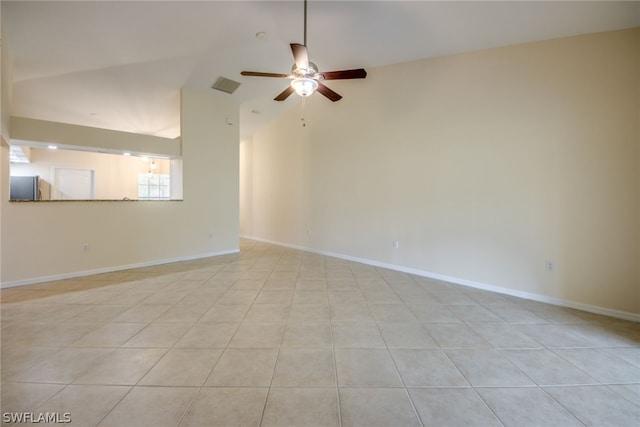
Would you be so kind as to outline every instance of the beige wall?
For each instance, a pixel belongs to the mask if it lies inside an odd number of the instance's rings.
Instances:
[[[45,194],[47,187],[55,185],[54,168],[66,168],[89,169],[94,171],[95,183],[95,199],[118,200],[125,198],[138,199],[138,175],[149,171],[150,162],[154,161],[157,167],[152,173],[163,174],[170,174],[170,161],[166,159],[144,159],[140,157],[69,150],[51,150],[39,148],[31,148],[31,163],[16,163],[10,165],[11,176],[33,176],[38,175],[46,184],[42,187]],[[43,199],[51,199],[43,193]]]
[[[8,197],[8,187],[9,168],[7,167],[9,159],[9,145],[8,147],[11,98],[12,66],[8,43],[5,39],[1,24],[2,20],[0,15],[0,201]],[[4,232],[2,213],[2,209],[0,209],[0,237]],[[3,273],[2,263],[0,261],[0,279]],[[0,260],[2,259],[2,245],[0,245]]]
[[[327,83],[345,98],[334,104],[316,94],[307,100],[304,113],[308,126],[300,127],[300,106],[292,107],[284,116],[243,144],[244,156],[252,167],[242,167],[243,210],[241,234],[362,260],[532,298],[640,318],[640,128],[639,123],[640,29],[553,40],[371,69],[367,79]],[[554,262],[554,272],[546,271],[546,261]]]
[[[107,271],[129,266],[156,264],[164,261],[195,258],[204,256],[238,251],[238,105],[210,94],[200,94],[184,91],[182,95],[182,132],[184,201],[92,202],[9,203],[6,196],[0,200],[2,212],[2,286],[8,286],[82,274],[88,272]],[[3,171],[7,169],[8,157],[3,150]],[[225,125],[226,118],[231,118],[236,125]],[[82,250],[85,243],[91,247],[87,253]]]
[[[41,147],[52,143],[60,147],[85,150],[89,148],[97,149],[97,151],[106,150],[111,153],[120,154],[126,151],[140,155],[170,157],[179,157],[181,147],[180,138],[165,138],[152,135],[148,135],[62,123],[29,118],[12,116],[10,121],[11,129],[11,139],[23,141],[41,143]]]

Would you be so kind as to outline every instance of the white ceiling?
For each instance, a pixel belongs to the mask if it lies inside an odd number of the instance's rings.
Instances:
[[[170,137],[179,136],[179,90],[183,87],[230,97],[240,104],[240,134],[243,139],[300,101],[296,95],[281,103],[271,100],[287,86],[288,80],[240,76],[242,70],[289,73],[293,61],[288,43],[303,42],[303,0],[289,1],[14,1],[1,0],[3,44],[9,46],[13,60],[12,115]],[[344,1],[310,0],[308,6],[308,47],[311,60],[323,71],[363,67],[369,70],[380,66],[438,56],[585,33],[607,31],[640,26],[640,2],[586,1],[557,2],[525,1],[500,2],[478,1]],[[209,87],[220,75],[243,83],[233,95],[215,91]],[[340,94],[349,97],[348,84],[343,84]],[[265,38],[255,38],[257,32],[266,32]]]

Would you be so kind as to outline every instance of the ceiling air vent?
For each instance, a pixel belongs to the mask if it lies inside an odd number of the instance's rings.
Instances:
[[[212,86],[212,88],[221,91],[231,94],[239,87],[241,83],[228,79],[224,77],[219,77]]]

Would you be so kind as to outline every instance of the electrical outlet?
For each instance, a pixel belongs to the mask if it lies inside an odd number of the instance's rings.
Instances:
[[[399,249],[399,241],[395,240],[397,241],[393,241],[393,249]]]
[[[88,243],[86,243],[82,245],[82,248],[83,252],[89,252],[89,249],[90,247]]]
[[[553,261],[549,260],[548,259],[545,263],[545,267],[547,271],[552,272],[555,270],[555,264]]]

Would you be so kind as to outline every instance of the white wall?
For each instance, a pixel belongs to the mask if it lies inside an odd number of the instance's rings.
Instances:
[[[603,309],[607,312],[640,315],[640,128],[639,123],[640,29],[546,41],[370,69],[367,79],[326,83],[345,97],[335,104],[316,94],[307,100],[305,110],[307,128],[301,128],[299,105],[247,142],[243,156],[253,167],[242,167],[243,208],[241,219],[243,235],[381,263],[470,284],[499,288],[507,292]],[[555,272],[545,271],[546,260],[554,261]]]
[[[238,105],[215,95],[185,91],[182,95],[182,136],[184,201],[139,201],[135,202],[115,201],[22,203],[10,202],[4,196],[0,201],[2,212],[2,286],[8,286],[82,274],[88,272],[106,271],[128,266],[154,264],[170,260],[188,259],[238,251],[238,147],[239,133],[237,125],[227,126],[224,119],[229,118],[238,124]],[[3,171],[8,167],[8,155],[2,155]],[[88,252],[82,251],[85,243],[91,245]]]

